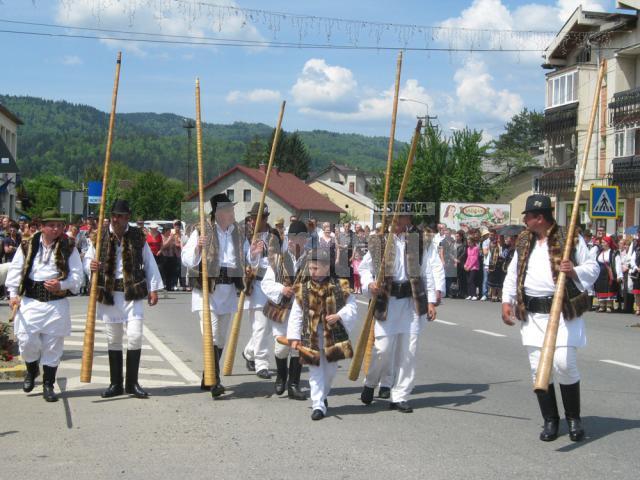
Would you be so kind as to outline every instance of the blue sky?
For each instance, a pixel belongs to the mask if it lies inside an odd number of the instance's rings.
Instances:
[[[484,47],[523,50],[518,53],[441,52],[407,51],[404,56],[401,96],[414,100],[400,103],[397,137],[406,140],[411,134],[416,115],[434,114],[445,131],[466,126],[484,130],[487,139],[498,135],[506,121],[523,107],[541,110],[544,102],[544,74],[541,53],[525,51],[545,45],[545,35],[494,33],[479,30],[557,31],[580,2],[584,9],[614,11],[614,0],[527,0],[446,0],[349,1],[169,0],[0,0],[0,19],[115,30],[262,41],[326,44],[328,33],[332,44],[353,45],[357,35],[359,45],[378,45],[398,48],[404,39],[410,47]],[[194,78],[199,75],[202,86],[202,112],[204,121],[219,123],[238,121],[275,123],[281,99],[288,100],[283,126],[287,130],[321,129],[377,135],[389,134],[397,50],[309,49],[256,48],[137,43],[73,38],[42,37],[0,33],[3,55],[0,89],[1,94],[28,95],[88,104],[107,112],[110,107],[116,52],[123,50],[123,60],[118,105],[118,112],[170,112],[194,117]],[[230,10],[207,7],[206,3],[304,15],[386,23],[447,27],[438,31],[337,23],[326,20],[279,18],[268,13],[232,14]],[[0,22],[0,30],[51,32],[75,35],[115,35],[111,34]]]

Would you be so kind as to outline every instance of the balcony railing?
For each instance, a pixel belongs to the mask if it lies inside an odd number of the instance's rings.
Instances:
[[[538,180],[538,189],[540,193],[549,194],[553,195],[562,192],[569,192],[575,190],[575,167],[565,168],[545,169],[542,175]]]
[[[640,121],[640,87],[620,92],[614,94],[614,100],[609,103],[610,120],[611,126],[618,126],[630,124]]]
[[[636,192],[640,190],[640,155],[633,156],[623,157],[613,159],[611,169],[609,176],[609,184],[612,185],[619,186],[623,192]]]
[[[544,133],[547,138],[563,136],[569,135],[575,131],[577,125],[578,109],[578,103],[567,105],[546,110],[544,116]]]

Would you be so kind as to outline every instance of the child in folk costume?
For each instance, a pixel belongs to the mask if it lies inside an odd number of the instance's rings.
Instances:
[[[42,222],[42,230],[23,242],[16,252],[10,265],[5,284],[10,296],[10,304],[12,308],[19,306],[15,319],[15,332],[18,342],[21,356],[25,360],[27,369],[24,379],[23,390],[28,393],[33,390],[36,378],[39,374],[39,364],[43,364],[43,398],[48,402],[56,402],[58,398],[54,391],[56,372],[63,353],[64,345],[64,337],[71,334],[70,306],[66,296],[70,293],[78,293],[83,281],[82,265],[78,251],[70,243],[64,232],[65,221],[55,212],[45,212]]]
[[[356,297],[350,293],[349,282],[345,279],[336,280],[330,276],[330,254],[325,250],[319,249],[311,252],[311,257],[308,261],[308,270],[311,278],[295,285],[295,298],[289,318],[287,337],[292,348],[300,350],[302,363],[309,364],[311,397],[313,411],[311,416],[312,420],[319,420],[325,417],[327,410],[327,397],[337,370],[337,361],[353,357],[352,346],[348,336],[357,316]]]
[[[299,387],[302,366],[300,362],[298,350],[289,348],[289,346],[278,342],[278,338],[286,340],[288,320],[295,292],[294,284],[304,273],[306,265],[307,253],[304,248],[308,240],[308,235],[306,226],[303,222],[295,220],[289,227],[287,248],[283,254],[277,249],[276,241],[270,247],[270,263],[262,282],[262,289],[268,299],[263,311],[264,315],[271,320],[272,331],[275,342],[275,357],[277,368],[277,375],[275,383],[275,391],[277,395],[282,395],[287,387],[288,398],[296,400],[306,400],[307,396]],[[287,358],[290,362],[287,368]]]

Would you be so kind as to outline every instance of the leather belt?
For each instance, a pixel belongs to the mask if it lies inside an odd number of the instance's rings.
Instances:
[[[220,267],[220,271],[218,276],[215,280],[216,285],[217,284],[232,284],[236,283],[234,278],[229,276],[229,270],[231,270],[227,267]]]
[[[44,285],[44,281],[35,281],[27,279],[25,283],[25,296],[36,300],[42,302],[46,302],[58,300],[65,298],[67,294],[66,290],[53,293],[46,290]]]
[[[120,292],[124,292],[124,279],[122,278],[120,279],[116,279],[114,285],[114,291]]]
[[[390,295],[398,299],[406,298],[412,296],[412,292],[410,282],[406,281],[407,282],[392,282],[391,285]]]
[[[551,307],[553,301],[553,297],[532,297],[525,295],[524,300],[525,309],[531,313],[537,313],[546,314],[550,313]]]

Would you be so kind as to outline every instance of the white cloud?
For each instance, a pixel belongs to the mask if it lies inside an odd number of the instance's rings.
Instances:
[[[486,65],[481,60],[473,59],[466,62],[464,66],[455,72],[454,79],[456,86],[456,97],[450,105],[451,113],[463,114],[469,118],[478,117],[484,119],[492,119],[506,122],[523,108],[522,98],[517,94],[504,89],[498,90],[493,85],[493,78],[487,71]]]
[[[109,2],[92,0],[58,0],[55,16],[56,21],[74,26],[98,26],[102,28],[159,34],[229,38],[247,40],[264,40],[255,26],[239,16],[222,14],[182,2],[151,2],[147,0],[129,0],[125,2],[113,0]],[[127,42],[116,40],[101,40],[104,44],[125,49],[135,54],[144,55],[148,49],[152,48],[150,43]],[[235,0],[217,0],[215,5],[237,6]],[[167,48],[170,44],[158,44],[163,48]],[[197,41],[190,39],[175,39],[182,41]],[[114,36],[105,32],[103,36]],[[130,38],[134,35],[124,35]]]
[[[81,58],[79,56],[75,55],[65,55],[62,60],[62,64],[64,65],[71,66],[81,65],[83,62]]]
[[[340,66],[328,65],[324,59],[313,58],[306,62],[301,73],[291,90],[295,104],[305,108],[311,108],[324,105],[335,105],[348,99],[354,95],[357,85],[351,70]]]
[[[230,91],[226,97],[226,101],[229,103],[259,103],[279,101],[282,97],[280,91],[265,89],[256,89],[244,92],[237,90]]]

